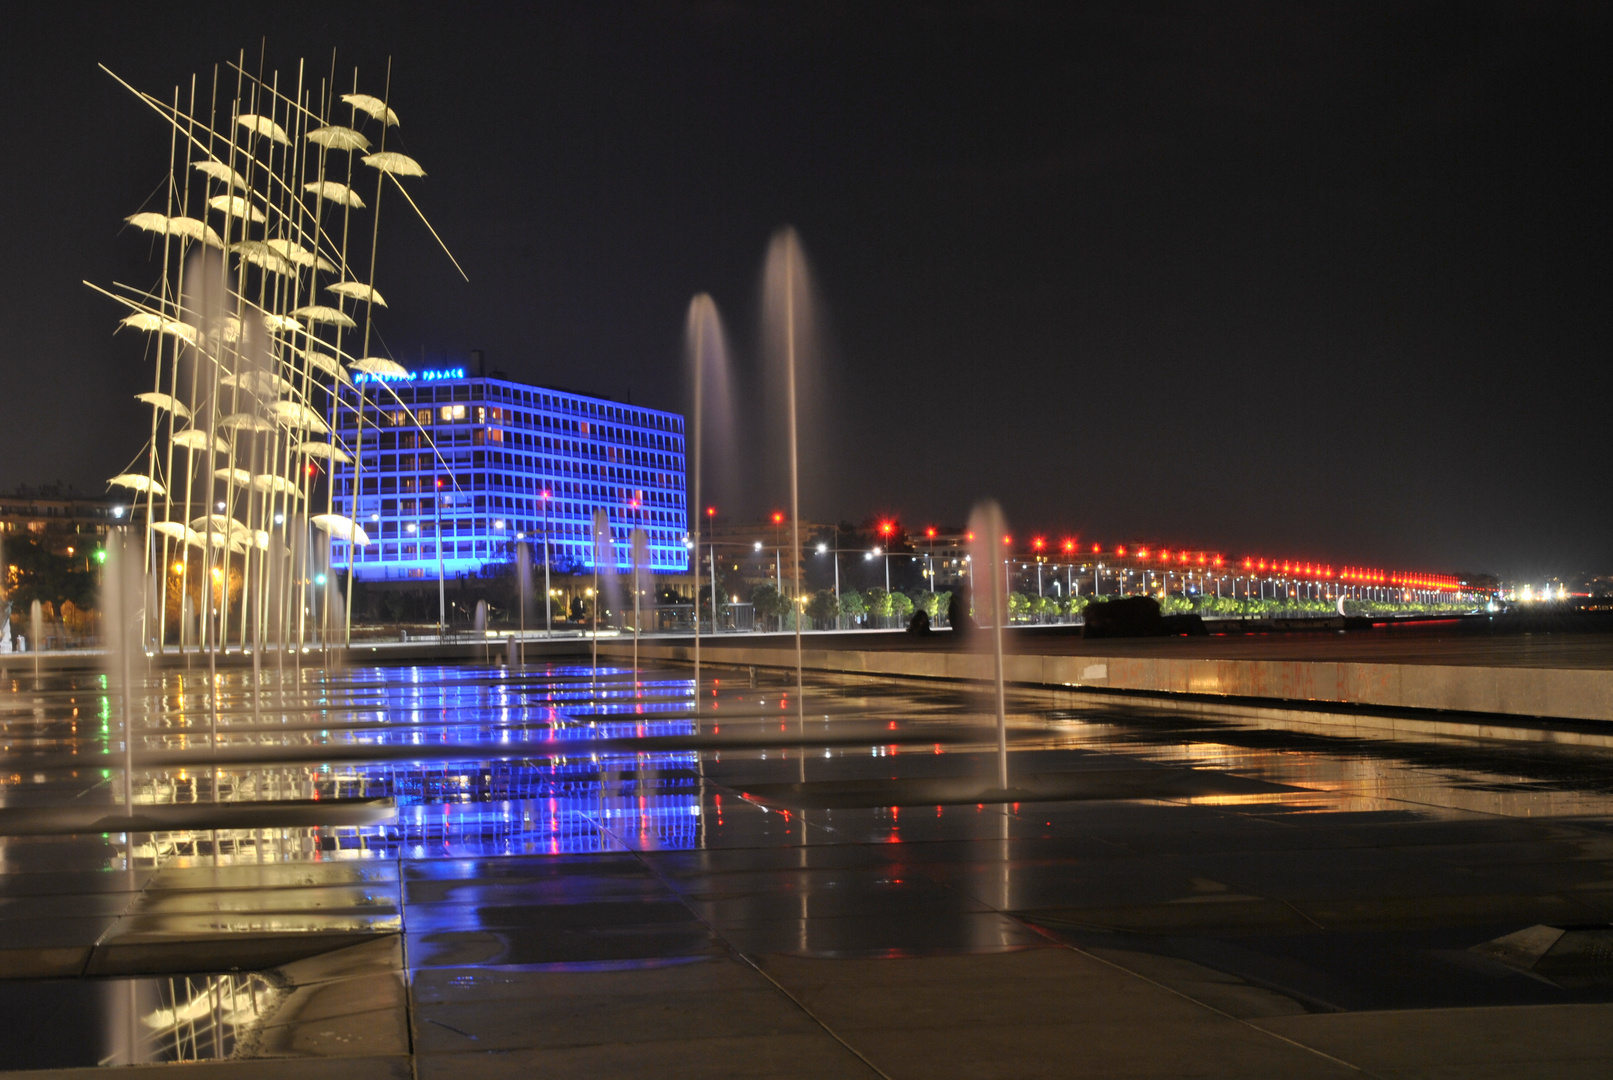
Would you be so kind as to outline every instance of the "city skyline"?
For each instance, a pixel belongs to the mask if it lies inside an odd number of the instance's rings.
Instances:
[[[755,346],[761,254],[773,227],[794,222],[812,259],[832,348],[805,448],[812,469],[802,516],[895,513],[909,520],[961,521],[974,498],[998,497],[1015,527],[1164,537],[1206,548],[1292,550],[1307,558],[1533,575],[1605,569],[1610,512],[1596,498],[1607,217],[1594,183],[1607,89],[1593,63],[1609,27],[1601,12],[1499,7],[1457,22],[1441,7],[1308,12],[1254,5],[1153,20],[1118,9],[1071,17],[1035,4],[992,13],[939,5],[855,17],[837,9],[647,8],[619,21],[562,8],[453,21],[405,6],[386,28],[345,14],[241,11],[185,31],[129,11],[89,21],[34,11],[21,28],[42,46],[4,74],[11,101],[28,85],[52,87],[47,103],[6,116],[6,142],[40,163],[6,177],[7,205],[30,207],[13,236],[31,255],[6,267],[2,487],[66,480],[87,491],[120,470],[142,427],[140,343],[105,333],[111,312],[81,280],[142,282],[149,242],[117,226],[162,178],[157,121],[139,116],[96,62],[154,90],[263,41],[271,67],[337,56],[379,76],[392,56],[410,143],[432,167],[419,189],[423,205],[472,280],[465,286],[422,229],[388,239],[385,342],[402,362],[479,350],[511,377],[685,412],[679,329],[689,295],[711,291],[734,341],[744,446],[764,442]],[[783,500],[783,475],[749,479],[729,502],[761,514]]]

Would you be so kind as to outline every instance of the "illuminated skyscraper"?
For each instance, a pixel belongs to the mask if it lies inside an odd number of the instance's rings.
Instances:
[[[684,422],[678,414],[448,368],[412,372],[406,377],[360,377],[358,385],[345,387],[333,426],[342,444],[362,448],[356,463],[334,465],[335,512],[358,520],[373,542],[357,548],[354,570],[360,580],[435,578],[441,542],[443,570],[449,576],[479,572],[486,563],[509,561],[518,540],[528,539],[539,562],[546,538],[553,562],[593,566],[592,520],[597,507],[608,512],[620,570],[630,567],[628,536],[635,526],[646,529],[654,572],[687,571]],[[348,544],[334,543],[332,567],[348,566]],[[356,421],[361,391],[365,402],[362,438]],[[354,477],[362,487],[354,507]]]

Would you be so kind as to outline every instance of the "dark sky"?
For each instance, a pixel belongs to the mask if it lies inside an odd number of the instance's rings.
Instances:
[[[964,520],[973,499],[997,496],[1016,528],[1396,567],[1511,572],[1613,570],[1613,505],[1608,494],[1610,9],[1604,4],[1395,3],[1380,4],[619,4],[41,5],[9,20],[0,79],[6,257],[0,265],[0,486],[61,480],[96,490],[139,451],[146,414],[129,396],[150,386],[138,339],[110,332],[121,312],[79,281],[153,283],[149,242],[120,224],[162,189],[168,134],[95,63],[158,95],[246,49],[290,77],[303,56],[315,70],[359,68],[364,89],[378,94],[389,55],[403,146],[430,174],[411,186],[472,279],[464,285],[419,225],[398,212],[382,222],[383,341],[406,363],[479,349],[511,376],[681,408],[681,330],[690,295],[709,290],[727,319],[740,383],[757,387],[758,289],[764,249],[775,227],[795,224],[812,263],[830,341],[818,414],[806,425],[815,478],[806,516],[896,514],[909,526]],[[761,477],[746,453],[756,511],[784,504],[785,478]]]

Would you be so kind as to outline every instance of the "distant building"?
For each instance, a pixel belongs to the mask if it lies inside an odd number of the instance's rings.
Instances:
[[[355,464],[336,464],[332,479],[337,511],[358,521],[373,542],[357,548],[354,574],[362,581],[437,577],[439,553],[446,576],[479,573],[487,563],[509,561],[519,540],[532,542],[535,561],[541,559],[545,539],[552,562],[593,566],[592,521],[597,508],[607,511],[619,569],[630,567],[629,536],[635,526],[646,529],[653,571],[665,574],[687,571],[684,420],[679,414],[448,368],[383,379],[360,376],[357,386],[344,387],[333,426],[345,446],[362,448]],[[332,567],[348,566],[347,543],[334,544]],[[361,437],[355,420],[362,392],[365,420]]]
[[[128,497],[121,499],[107,495],[83,495],[68,487],[49,485],[36,487],[19,487],[11,494],[0,494],[0,543],[6,535],[26,534],[40,541],[52,553],[71,557],[83,555],[98,546],[110,527],[123,524],[129,512]]]

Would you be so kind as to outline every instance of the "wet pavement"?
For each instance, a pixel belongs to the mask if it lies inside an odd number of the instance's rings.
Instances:
[[[0,839],[0,1000],[12,1020],[0,1045],[0,1069],[39,1069],[186,1061],[228,1077],[606,1075],[652,1070],[668,1076],[1606,1076],[1613,1062],[1613,752],[1594,746],[1429,735],[1395,738],[1325,727],[1276,728],[1238,710],[1152,708],[1041,691],[1010,695],[1010,791],[995,791],[995,748],[979,735],[981,701],[958,688],[870,679],[814,679],[802,703],[784,681],[711,671],[697,695],[685,672],[630,673],[547,666],[356,669],[278,682],[251,699],[240,671],[223,672],[215,699],[204,675],[160,674],[135,708],[136,750],[272,745],[277,764],[135,769],[136,806],[394,801],[389,820]],[[87,674],[0,686],[3,808],[122,807],[120,703]],[[664,748],[698,735],[702,750]],[[763,732],[795,745],[756,745]]]

